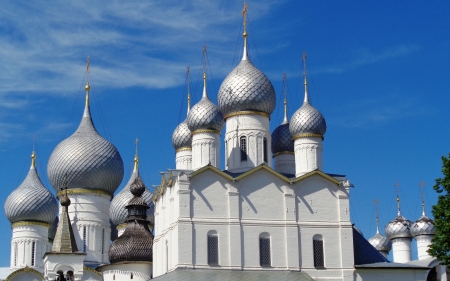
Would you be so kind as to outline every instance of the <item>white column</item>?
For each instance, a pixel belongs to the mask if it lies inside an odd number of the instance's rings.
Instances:
[[[297,177],[317,169],[322,170],[322,153],[323,149],[321,137],[302,137],[295,140],[294,143],[295,159],[296,177]]]
[[[27,266],[36,270],[42,273],[44,270],[44,266],[42,258],[43,255],[42,250],[42,245],[47,245],[48,241],[48,230],[50,225],[44,223],[34,222],[28,222],[19,222],[12,225],[12,229],[11,254],[11,262],[10,267],[13,271]],[[33,241],[34,243],[34,265],[32,265],[32,251]],[[17,252],[15,249],[17,243]]]
[[[203,130],[193,134],[192,139],[192,169],[197,169],[205,166],[209,164],[218,168],[220,168],[220,134],[215,131],[211,130]]]
[[[257,112],[242,113],[244,114],[228,117],[226,120],[226,133],[225,137],[226,145],[226,159],[225,164],[228,171],[233,172],[245,172],[263,163],[270,167],[272,166],[271,147],[271,139],[269,119],[268,115]],[[241,161],[241,150],[240,145],[242,136],[246,138],[247,161]],[[265,150],[266,158],[264,160],[264,148]],[[266,140],[266,144],[264,147],[264,138]]]
[[[391,240],[392,241],[393,261],[399,263],[405,263],[411,261],[411,238],[396,238]]]
[[[417,244],[418,255],[418,259],[421,260],[426,259],[431,257],[428,253],[427,251],[432,242],[431,241],[433,237],[432,235],[420,235],[415,237]]]
[[[291,174],[295,174],[295,155],[292,153],[281,153],[274,156],[274,170],[280,173]]]
[[[192,149],[190,148],[182,148],[176,151],[176,169],[189,170],[193,169],[192,168]]]

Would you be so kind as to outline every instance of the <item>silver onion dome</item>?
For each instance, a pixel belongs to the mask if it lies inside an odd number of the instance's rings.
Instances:
[[[294,152],[294,143],[290,134],[289,127],[289,123],[283,123],[274,130],[272,134],[272,152],[275,156],[276,153],[287,152]]]
[[[232,113],[242,111],[254,111],[263,112],[270,115],[274,111],[276,104],[276,96],[275,91],[271,82],[261,71],[256,68],[248,58],[244,54],[244,57],[239,64],[225,79],[222,83],[219,90],[217,98],[219,109],[225,117],[226,116]]]
[[[387,253],[391,250],[392,246],[392,242],[388,239],[382,235],[378,232],[377,232],[375,236],[371,237],[368,241],[369,243],[379,251],[382,252],[387,252]]]
[[[122,159],[118,151],[114,145],[99,135],[95,128],[91,118],[87,94],[87,100],[85,110],[80,125],[73,135],[59,143],[52,153],[49,159],[47,173],[51,184],[57,192],[61,190],[67,184],[68,189],[78,189],[101,190],[113,194],[121,183],[124,173],[124,169]]]
[[[294,114],[291,119],[289,127],[290,132],[292,139],[299,135],[308,134],[320,135],[323,136],[326,131],[326,123],[325,119],[321,113],[316,109],[308,102],[305,102]]]
[[[191,132],[188,127],[186,120],[185,120],[177,126],[175,130],[172,135],[172,144],[175,150],[185,147],[191,147],[192,145],[192,139]]]
[[[391,240],[397,238],[412,238],[410,230],[411,225],[411,221],[405,218],[400,214],[398,214],[398,215],[395,219],[388,223],[385,227],[385,231],[387,238]]]
[[[429,218],[424,214],[423,214],[418,220],[411,225],[411,235],[414,237],[421,235],[435,235],[436,230],[435,225],[433,220]]]
[[[203,96],[201,100],[196,104],[190,110],[187,117],[187,121],[188,129],[192,132],[199,130],[214,130],[219,132],[223,129],[224,122],[222,113],[218,110],[217,106],[212,103],[209,99],[207,94],[206,85],[206,74],[204,74],[204,83]]]
[[[128,182],[122,190],[115,196],[111,202],[110,209],[110,214],[111,222],[116,226],[117,226],[126,222],[128,216],[128,212],[126,208],[125,208],[133,197],[133,195],[130,191],[130,187],[135,180],[140,177],[136,161],[135,168]],[[142,198],[147,204],[149,208],[147,210],[147,219],[151,225],[154,225],[154,211],[153,194],[146,187],[142,197]],[[134,160],[137,161],[137,159]]]
[[[50,192],[42,183],[36,171],[34,163],[34,153],[32,156],[32,164],[27,176],[20,186],[11,193],[6,200],[4,207],[6,216],[11,223],[22,221],[35,221],[47,223],[51,225],[53,223],[58,212],[58,205],[54,196]]]

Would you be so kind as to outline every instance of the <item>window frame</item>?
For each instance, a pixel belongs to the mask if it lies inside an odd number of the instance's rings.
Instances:
[[[214,232],[213,233],[209,233],[207,236],[207,253],[208,265],[213,266],[218,266],[219,264],[219,247],[218,234]],[[215,243],[215,252],[214,249],[211,248],[211,242]],[[213,257],[213,253],[215,253],[215,257]]]
[[[315,235],[313,238],[313,259],[314,267],[317,269],[321,269],[325,268],[325,258],[324,243],[323,239],[321,235]]]
[[[247,137],[245,136],[241,136],[239,141],[240,153],[240,158],[241,162],[247,162],[248,160],[248,146]]]
[[[259,254],[260,266],[263,267],[271,267],[271,256],[272,258],[271,251],[271,236],[265,233],[259,236]],[[263,245],[263,243],[267,243],[269,245]]]

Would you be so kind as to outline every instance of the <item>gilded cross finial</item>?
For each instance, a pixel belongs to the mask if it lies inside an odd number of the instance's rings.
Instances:
[[[287,124],[289,122],[288,119],[287,105],[286,92],[286,73],[284,73],[283,78],[283,84],[284,100],[284,119],[282,124]]]
[[[191,67],[187,66],[186,78],[187,82],[188,93],[187,95],[188,103],[187,114],[189,113],[191,105],[190,90],[190,68]]]
[[[139,140],[140,139],[136,138],[135,143],[135,151],[134,166],[134,171],[137,171],[138,169],[138,165],[139,161],[138,156],[138,146]]]
[[[247,38],[248,35],[246,30],[247,18],[247,13],[248,7],[245,1],[244,0],[244,5],[242,13],[243,21],[244,30],[243,35],[244,38]]]
[[[35,157],[36,159],[36,157],[34,149],[33,149],[31,157],[32,161],[31,159],[32,164],[31,162],[31,167],[34,167],[32,168],[36,167]]]
[[[425,208],[424,199],[425,195],[424,192],[424,188],[426,184],[425,182],[421,181],[419,185],[420,190],[421,189],[422,205],[422,215],[425,216]]]
[[[89,105],[89,93],[90,89],[89,80],[90,62],[90,58],[88,55],[86,65],[86,84],[85,88],[86,92],[86,107],[90,106]]]
[[[379,200],[377,199],[375,199],[374,202],[376,213],[376,223],[377,233],[379,233],[379,224],[378,209]]]
[[[395,185],[396,191],[396,199],[398,206],[398,215],[401,215],[400,202],[399,191],[399,187],[400,185],[398,181],[397,181]]]
[[[306,63],[306,52],[303,52],[302,57],[303,66],[304,82],[304,88],[305,92],[304,103],[309,103],[309,99],[308,86],[307,80]]]

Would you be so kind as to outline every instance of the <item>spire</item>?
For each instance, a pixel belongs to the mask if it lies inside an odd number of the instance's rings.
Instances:
[[[203,53],[203,82],[204,80],[203,96],[201,97],[206,98],[204,97],[208,98],[207,91],[206,74],[206,52],[207,48],[205,44],[204,46]]]
[[[35,159],[36,157],[34,150],[32,151],[31,160],[31,165],[30,169],[35,169],[36,165]]]
[[[137,172],[138,170],[139,161],[138,154],[138,144],[139,140],[140,139],[136,138],[135,145],[135,150],[134,167],[133,172]]]
[[[89,70],[90,66],[90,58],[88,55],[87,59],[86,68],[86,87],[85,85],[86,96],[85,109],[83,117],[90,117],[90,110],[89,93],[90,89],[89,78],[90,74]]]
[[[289,123],[288,118],[287,106],[286,91],[286,73],[284,73],[283,78],[283,83],[284,99],[284,119],[282,124],[286,124]]]
[[[374,203],[376,211],[376,228],[377,234],[381,233],[379,231],[379,223],[378,210],[378,206],[379,200],[377,199],[375,199]]]
[[[242,60],[248,60],[247,45],[247,40],[248,34],[246,29],[247,21],[247,11],[248,7],[245,1],[244,0],[244,5],[242,13],[244,30],[243,34],[244,42],[244,47]]]
[[[426,216],[425,210],[424,197],[425,196],[424,193],[424,187],[426,183],[422,181],[421,181],[419,185],[419,188],[421,188],[422,205],[422,216]]]
[[[79,251],[77,247],[76,242],[71,224],[70,218],[68,212],[68,207],[71,203],[69,198],[67,196],[67,186],[64,190],[66,191],[60,201],[62,211],[59,218],[59,221],[54,240],[51,252],[56,253],[74,253]],[[67,185],[67,181],[65,185]]]
[[[399,189],[400,183],[399,185],[398,180],[395,185],[396,189],[396,198],[398,210],[398,216],[401,216],[400,201],[399,193]]]
[[[306,70],[306,52],[303,52],[302,59],[304,66],[304,88],[305,90],[304,103],[310,103],[309,100],[308,86]]]
[[[188,105],[187,112],[188,115],[191,107],[191,105],[190,100],[191,102],[190,93],[190,68],[188,65],[187,70],[187,74],[186,72],[187,78],[186,76],[187,82],[188,91],[187,98],[188,100],[187,105]]]

